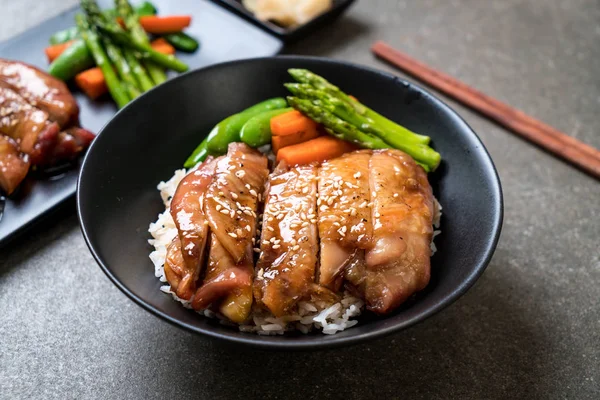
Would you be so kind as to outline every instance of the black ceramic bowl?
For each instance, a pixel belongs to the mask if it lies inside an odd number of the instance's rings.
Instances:
[[[333,60],[290,56],[229,62],[190,72],[166,83],[137,99],[118,113],[104,128],[87,153],[82,167],[77,194],[79,216],[84,236],[93,255],[103,270],[119,289],[145,309],[178,326],[219,339],[266,348],[313,349],[357,343],[396,332],[422,320],[446,307],[467,291],[485,269],[495,248],[501,229],[503,209],[500,183],[492,161],[478,137],[460,117],[447,106],[424,90],[385,73],[359,66]],[[443,206],[442,233],[435,240],[438,251],[432,259],[431,281],[428,287],[400,309],[383,319],[365,314],[356,326],[334,335],[315,333],[306,335],[264,336],[239,332],[186,309],[158,289],[162,284],[155,278],[153,265],[148,257],[152,249],[148,244],[148,225],[164,210],[156,185],[162,180],[168,179],[216,123],[229,115],[270,97],[286,95],[283,83],[291,80],[285,71],[292,67],[309,69],[327,78],[374,109],[415,131],[430,136],[434,147],[442,154],[443,163],[429,178],[435,194]]]

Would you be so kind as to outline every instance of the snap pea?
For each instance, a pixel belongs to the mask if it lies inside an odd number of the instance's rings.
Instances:
[[[207,140],[205,139],[195,150],[188,158],[184,164],[184,167],[189,169],[193,167],[200,162],[204,161],[208,155]]]
[[[248,120],[244,125],[240,133],[240,137],[242,141],[252,147],[256,148],[270,143],[272,135],[270,124],[271,119],[276,116],[293,110],[293,108],[285,108],[265,112],[255,116]]]
[[[163,35],[164,39],[177,49],[186,52],[190,53],[194,52],[198,49],[199,45],[198,41],[194,38],[190,36],[183,32],[180,32]]]
[[[94,60],[85,42],[82,39],[78,39],[70,46],[55,60],[51,63],[48,69],[49,74],[61,80],[66,81],[74,77],[76,74],[94,66]]]
[[[207,138],[207,145],[210,154],[226,154],[229,143],[240,141],[240,132],[244,124],[251,118],[257,115],[268,111],[287,107],[287,101],[283,98],[274,98],[262,102],[250,107],[239,113],[231,116],[218,123],[209,134]]]
[[[52,35],[49,40],[50,44],[53,45],[65,43],[78,37],[78,30],[75,26],[67,29],[57,32]]]

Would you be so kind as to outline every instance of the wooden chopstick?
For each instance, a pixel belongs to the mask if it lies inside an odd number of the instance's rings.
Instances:
[[[500,125],[583,170],[600,180],[600,150],[599,150],[563,133],[524,113],[484,94],[450,76],[436,70],[406,55],[383,42],[379,41],[373,45],[371,49],[374,54],[397,67],[401,70],[426,83],[443,93],[493,120]]]

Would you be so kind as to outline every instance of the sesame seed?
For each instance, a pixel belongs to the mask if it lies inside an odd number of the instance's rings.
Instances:
[[[304,187],[302,190],[303,195],[304,194],[307,194],[309,190],[308,187]]]
[[[231,193],[231,197],[235,200],[238,199],[239,196],[235,193]]]
[[[371,195],[372,197],[376,197],[376,192],[374,191],[370,193],[372,194]]]
[[[297,244],[297,241],[294,239],[293,238],[290,242],[290,244],[295,245]]]
[[[301,212],[300,214],[300,218],[303,220],[304,220],[308,217],[306,217],[306,213],[305,212]]]
[[[260,253],[260,249],[258,248],[253,248],[253,251],[257,253]]]
[[[299,245],[295,245],[292,247],[292,251],[297,251],[300,247]]]
[[[349,182],[345,182],[345,184],[348,188],[352,188],[355,186],[353,185]]]
[[[279,220],[282,220],[283,219],[285,215],[282,213],[279,214],[275,217]]]
[[[314,224],[317,223],[317,219],[311,219],[310,222]]]
[[[321,212],[322,210],[323,212],[328,210],[328,207],[326,205],[322,205],[320,208]]]
[[[231,232],[229,232],[228,235],[234,238],[237,238],[238,237],[235,233]]]
[[[270,243],[275,243],[276,238],[274,237],[273,236],[270,240]]]
[[[252,229],[250,225],[246,225],[246,230],[249,232],[251,232]]]
[[[341,227],[341,231],[345,233],[346,231],[347,233],[347,228],[348,227],[345,226]]]
[[[229,214],[229,210],[226,209],[222,209],[220,212],[224,214]]]
[[[374,217],[375,216],[377,218],[381,217],[381,215],[379,212],[375,213]]]
[[[296,228],[298,225],[299,224],[293,223],[291,225],[290,223],[290,228]]]
[[[257,192],[253,189],[249,189],[251,190],[249,191],[252,196],[256,197],[258,196]]]
[[[224,192],[221,191],[219,192],[218,193],[219,196],[224,196]]]
[[[273,249],[277,249],[281,247],[281,246],[277,244],[278,245],[273,245],[272,247]]]
[[[245,215],[252,216],[252,212],[248,210],[244,210],[243,212]]]
[[[252,187],[248,184],[245,184],[245,186],[249,191],[251,188]]]
[[[368,203],[365,201],[359,205],[359,208],[364,208],[366,207]]]
[[[259,192],[257,197],[259,202],[262,201],[262,197],[261,192],[260,194]]]
[[[252,241],[253,246],[256,242],[256,238],[253,237],[252,240]]]
[[[271,222],[275,219],[273,217],[269,217],[267,220],[267,222]]]
[[[357,212],[356,209],[352,208],[351,211],[351,216],[356,216]]]
[[[230,215],[230,216],[232,219],[235,215],[235,211],[233,210],[231,210]]]
[[[328,205],[332,205],[335,199],[334,197],[330,197],[327,202]]]
[[[217,204],[215,208],[216,208],[217,211],[220,211],[222,209],[222,205],[218,204]]]
[[[236,233],[238,236],[242,236],[243,234],[243,233],[242,229],[238,228],[237,230],[236,228]]]
[[[275,231],[273,227],[269,226],[268,225],[267,229],[272,232],[274,232]]]
[[[270,242],[266,240],[263,240],[262,244],[266,245],[270,244]]]
[[[241,215],[243,213],[239,210],[237,210],[236,213],[237,215]]]
[[[337,222],[333,222],[333,225],[339,227],[341,226],[339,222],[335,221]]]
[[[359,179],[361,176],[361,172],[356,172],[358,173],[354,174],[354,178]]]
[[[395,198],[396,198],[400,195],[398,193],[394,193],[393,196]]]
[[[303,222],[301,226],[303,227],[307,227],[309,224],[309,223],[305,221],[306,222]]]

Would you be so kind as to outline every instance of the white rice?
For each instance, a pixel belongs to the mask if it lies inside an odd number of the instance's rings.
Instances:
[[[237,326],[241,332],[255,333],[261,335],[281,335],[286,332],[297,331],[305,334],[318,329],[324,334],[334,334],[356,325],[358,321],[354,318],[359,316],[365,305],[363,301],[347,292],[342,295],[341,301],[326,308],[304,301],[298,303],[296,313],[277,318],[268,312],[257,308],[253,310],[251,321],[243,325],[237,325],[233,324],[217,313],[207,309],[197,312],[209,318],[219,318],[223,324]],[[165,182],[160,182],[157,187],[165,206],[165,211],[159,215],[157,220],[149,225],[149,232],[153,238],[148,241],[155,249],[149,256],[155,267],[155,275],[162,283],[167,283],[164,271],[164,265],[168,246],[177,235],[177,229],[169,211],[170,203],[178,185],[186,174],[186,169],[176,170],[173,177]],[[191,301],[183,300],[170,290],[169,283],[159,287],[162,292],[170,294],[177,301],[181,302],[185,308],[191,308]],[[441,213],[441,207],[435,199],[434,227],[439,228]],[[433,255],[436,249],[432,239],[431,247]],[[433,236],[438,235],[441,231],[435,230]]]

